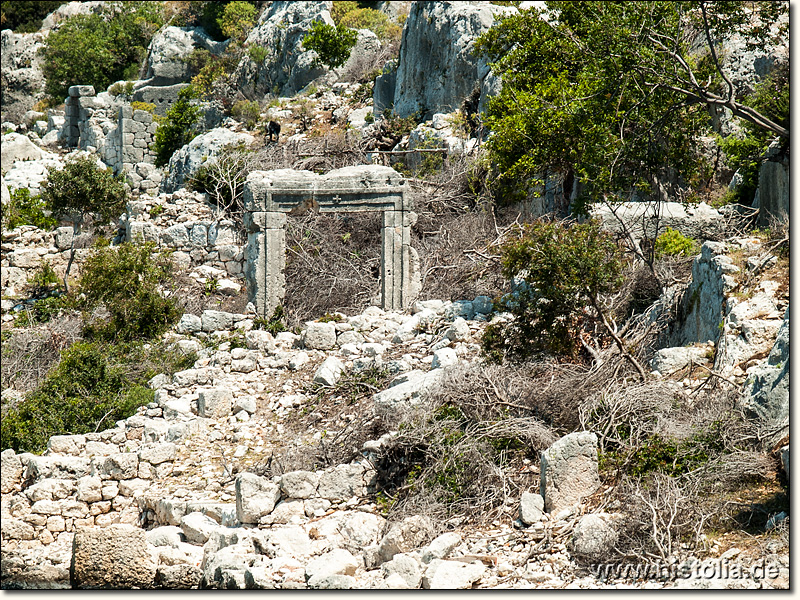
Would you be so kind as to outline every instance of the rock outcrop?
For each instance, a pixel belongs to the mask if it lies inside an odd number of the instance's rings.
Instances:
[[[266,94],[291,96],[327,72],[326,68],[315,65],[316,52],[303,49],[302,41],[314,21],[320,21],[329,25],[334,24],[330,16],[331,3],[324,1],[294,2],[286,1],[275,1],[263,12],[257,24],[251,31],[245,41],[245,47],[262,47],[269,53],[267,57],[260,65],[253,62],[249,55],[243,57],[237,68],[236,77],[239,90],[249,98],[261,98]]]
[[[43,46],[43,37],[41,33],[15,33],[9,29],[4,29],[0,35],[0,51],[2,70],[2,79],[0,85],[0,97],[2,101],[0,108],[0,121],[18,123],[22,121],[22,116],[44,97],[44,75],[41,69],[42,60],[38,52]]]
[[[191,78],[192,74],[186,59],[194,50],[201,49],[208,51],[213,55],[220,55],[227,46],[227,42],[217,42],[211,39],[203,28],[167,26],[158,31],[150,42],[147,59],[143,68],[146,85],[155,86],[169,86],[183,82],[188,82]]]
[[[224,128],[216,128],[194,138],[190,143],[175,152],[170,159],[168,167],[168,176],[163,180],[162,190],[168,193],[173,192],[184,186],[185,182],[193,175],[200,166],[210,164],[225,146],[241,143],[248,145],[255,139],[247,133],[237,133]]]
[[[514,8],[501,7],[487,2],[414,2],[404,27],[393,100],[394,114],[404,117],[417,112],[427,119],[437,112],[448,113],[459,108],[476,84],[480,86],[482,99],[494,88],[486,61],[472,55],[475,39],[489,28],[498,16],[515,12]]]

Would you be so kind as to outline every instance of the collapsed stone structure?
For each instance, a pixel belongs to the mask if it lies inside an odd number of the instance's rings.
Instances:
[[[282,301],[285,291],[284,269],[285,265],[285,225],[287,215],[297,215],[309,212],[383,212],[381,281],[382,306],[386,310],[397,310],[410,306],[419,289],[418,257],[411,245],[410,230],[416,215],[410,211],[410,199],[405,182],[399,173],[388,167],[373,165],[341,168],[321,176],[309,171],[283,170],[251,172],[248,177],[244,194],[248,240],[246,252],[248,259],[245,274],[247,279],[249,300],[254,303],[258,314],[267,319]]]

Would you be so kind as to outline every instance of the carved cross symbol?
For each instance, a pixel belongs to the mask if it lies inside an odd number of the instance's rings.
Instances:
[[[332,201],[335,203],[333,204],[337,204],[341,202],[342,199],[338,194],[332,198]]]

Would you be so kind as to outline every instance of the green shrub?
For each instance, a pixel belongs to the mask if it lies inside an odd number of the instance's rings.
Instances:
[[[108,89],[108,93],[113,96],[124,96],[128,97],[132,95],[133,91],[134,85],[133,81],[128,81],[124,83],[118,82],[111,85]]]
[[[303,47],[307,50],[312,50],[317,53],[316,64],[320,65],[324,64],[333,69],[343,65],[348,59],[352,50],[356,43],[358,35],[356,31],[340,26],[332,26],[316,20],[303,40]]]
[[[118,2],[107,4],[103,14],[76,15],[64,21],[58,29],[51,31],[42,50],[46,93],[55,101],[63,101],[70,85],[93,85],[97,91],[106,90],[111,83],[123,79],[135,79],[141,62],[146,55],[147,47],[153,35],[163,23],[161,2]]]
[[[2,208],[2,226],[10,230],[23,225],[31,225],[44,230],[51,230],[58,225],[58,221],[44,212],[50,208],[40,195],[31,195],[28,188],[19,188],[10,192],[10,203]]]
[[[272,316],[268,319],[261,317],[254,319],[253,328],[267,331],[273,335],[276,335],[281,332],[287,331],[283,321],[285,316],[283,307],[279,304],[274,310]]]
[[[41,187],[41,199],[58,215],[83,221],[89,213],[97,214],[106,222],[116,220],[125,203],[127,196],[122,180],[114,175],[110,170],[99,167],[95,161],[85,156],[81,156],[67,161],[61,169],[51,169]]]
[[[48,322],[66,311],[73,309],[73,299],[67,295],[54,295],[48,297],[36,300],[33,304],[18,313],[14,321],[14,327],[28,327]]]
[[[253,26],[257,17],[257,9],[251,3],[239,0],[235,0],[226,4],[218,21],[222,33],[225,37],[230,38],[235,42],[240,43],[244,40],[250,30]]]
[[[4,448],[13,448],[17,451],[41,452],[45,449],[49,438],[54,435],[81,434],[102,430],[113,426],[116,421],[131,416],[137,408],[153,401],[153,391],[146,387],[147,381],[159,373],[171,374],[191,367],[197,358],[194,353],[184,354],[159,342],[147,344],[137,343],[115,343],[79,341],[61,352],[60,362],[47,375],[41,385],[27,396],[23,402],[3,415],[0,445]]]
[[[659,236],[655,242],[655,253],[657,257],[670,256],[690,256],[696,252],[697,248],[697,241],[692,238],[685,236],[678,231],[667,227],[666,231]]]
[[[152,244],[137,246],[125,243],[117,247],[96,248],[85,262],[79,284],[80,291],[84,297],[84,308],[90,310],[102,304],[109,313],[108,319],[86,323],[86,336],[107,340],[127,340],[150,339],[158,337],[180,318],[181,312],[173,299],[163,297],[158,289],[169,281],[172,271],[172,263],[166,252],[152,256],[154,249]]]
[[[244,123],[248,129],[253,129],[259,121],[260,115],[260,108],[258,102],[254,101],[240,100],[235,103],[231,110],[231,115],[239,121]]]
[[[250,59],[255,63],[260,64],[264,62],[267,58],[269,54],[268,50],[262,46],[257,45],[253,45],[248,47],[248,54]]]
[[[131,107],[132,111],[141,110],[145,111],[151,114],[151,115],[155,115],[155,108],[156,110],[155,104],[145,102],[135,101],[131,103]]]
[[[524,227],[521,239],[509,242],[501,248],[503,275],[512,281],[517,280],[517,289],[499,301],[499,308],[514,314],[514,320],[505,324],[493,324],[488,327],[483,338],[483,348],[489,356],[497,357],[526,358],[537,352],[547,352],[559,355],[574,356],[579,348],[578,335],[581,327],[584,308],[588,305],[601,311],[599,295],[615,291],[622,283],[622,261],[621,252],[613,239],[594,222],[569,225],[557,222],[540,222]]]
[[[160,167],[167,164],[174,152],[190,142],[197,134],[195,127],[200,118],[200,109],[191,103],[191,98],[196,96],[195,86],[191,85],[179,91],[177,101],[167,110],[165,122],[159,125],[156,131],[153,149],[156,153],[155,164]]]
[[[362,29],[366,29],[370,30],[374,33],[382,40],[396,40],[400,38],[403,29],[397,24],[392,22],[386,14],[378,10],[367,8],[357,8],[354,10],[348,11],[337,24],[337,26],[348,27],[355,30]]]
[[[30,289],[33,296],[40,296],[51,292],[58,284],[58,278],[49,261],[44,260],[28,280],[27,284]]]
[[[153,391],[138,385],[132,385],[123,368],[111,360],[112,348],[103,344],[79,342],[63,352],[60,363],[47,377],[41,386],[27,397],[16,409],[9,410],[3,419],[1,447],[13,448],[17,451],[41,452],[45,449],[50,435],[81,434],[112,426],[115,421],[132,415],[137,407],[152,401]]]
[[[33,33],[38,31],[41,27],[43,19],[61,5],[68,3],[64,1],[32,1],[18,0],[13,2],[3,2],[0,14],[0,24],[3,29],[10,29],[17,33]]]

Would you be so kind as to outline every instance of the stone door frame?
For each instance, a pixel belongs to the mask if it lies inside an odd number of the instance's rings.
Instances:
[[[407,308],[415,298],[419,288],[418,258],[411,245],[411,227],[416,216],[410,209],[410,197],[405,179],[391,168],[372,164],[335,170],[323,176],[306,171],[285,170],[252,172],[248,177],[244,192],[245,214],[244,220],[248,233],[245,273],[249,300],[255,305],[257,314],[265,319],[271,317],[275,308],[282,303],[285,295],[285,228],[287,216],[310,212],[329,213],[382,212],[381,298],[383,310],[401,310]]]

